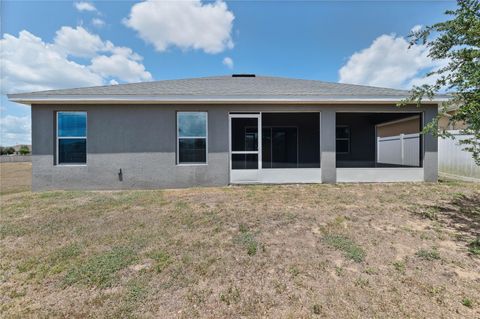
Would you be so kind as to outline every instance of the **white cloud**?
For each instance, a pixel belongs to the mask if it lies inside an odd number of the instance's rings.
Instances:
[[[92,12],[97,11],[96,7],[91,3],[87,2],[78,2],[74,3],[74,5],[77,10],[81,12],[84,11],[88,11]]]
[[[106,25],[105,21],[99,18],[93,18],[91,22],[93,26],[98,27],[96,28],[100,28]]]
[[[87,66],[76,63],[65,58],[63,54],[55,50],[53,46],[43,42],[40,38],[35,36],[26,30],[20,32],[18,37],[7,34],[6,33],[0,41],[0,60],[2,61],[3,67],[0,77],[2,84],[2,93],[6,92],[11,93],[23,91],[32,91],[81,86],[100,85],[103,83],[102,77],[90,70]]]
[[[97,35],[90,33],[82,27],[63,27],[57,33],[53,43],[46,43],[40,38],[25,30],[21,31],[17,37],[9,34],[4,34],[0,41],[0,60],[2,64],[2,70],[0,74],[1,94],[30,91],[101,85],[106,84],[117,84],[121,81],[126,82],[150,80],[153,78],[141,62],[143,58],[128,47],[118,47],[109,41],[104,41]],[[29,116],[23,117],[2,114],[0,118],[0,145],[30,144],[30,121]],[[77,56],[88,58],[85,63],[74,62],[68,58],[71,56]],[[2,107],[2,113],[7,112],[7,108]]]
[[[412,27],[410,31],[413,33],[419,32],[421,29],[422,31],[423,25],[414,25],[416,26]]]
[[[128,47],[115,47],[111,42],[107,42],[106,46],[111,54],[109,55],[99,55],[93,58],[91,61],[90,69],[104,77],[114,77],[122,81],[129,82],[149,81],[153,79],[151,74],[147,71],[141,62],[143,58]]]
[[[30,144],[31,138],[31,124],[30,117],[26,116],[24,117],[20,117],[9,115],[0,118],[0,146],[12,146],[18,144]]]
[[[233,42],[231,36],[232,24],[234,19],[234,15],[223,1],[219,0],[213,3],[203,4],[200,0],[184,1],[168,1],[149,0],[132,5],[130,16],[123,21],[127,26],[137,31],[142,39],[148,43],[152,43],[157,51],[164,51],[171,46],[176,46],[184,50],[191,49],[203,50],[207,53],[218,53],[223,51],[228,48],[233,48]]]
[[[230,69],[233,69],[234,64],[233,60],[229,57],[225,57],[222,62],[222,63]]]
[[[20,32],[18,37],[6,33],[0,41],[0,58],[3,68],[0,77],[2,84],[2,93],[11,93],[25,91],[34,91],[72,87],[92,86],[106,84],[111,80],[128,82],[135,81],[151,80],[152,76],[141,63],[142,57],[129,48],[125,47],[117,47],[109,41],[104,41],[97,35],[92,34],[81,27],[74,28],[68,27],[62,27],[58,32],[53,43],[46,43],[40,38],[25,30]],[[83,64],[69,60],[69,56],[89,57],[90,62]]]
[[[373,41],[369,47],[353,54],[339,71],[339,82],[344,83],[358,84],[405,89],[410,89],[413,84],[421,84],[427,81],[431,82],[434,79],[422,79],[425,73],[446,63],[443,61],[434,61],[428,57],[428,48],[423,45],[413,45],[409,50],[409,43],[402,37],[398,37],[394,35],[381,35]]]
[[[94,57],[98,51],[103,51],[106,49],[106,45],[98,35],[92,34],[79,25],[75,28],[67,26],[62,26],[56,33],[54,43],[58,50],[72,56],[85,57]]]
[[[92,60],[91,69],[104,77],[115,77],[123,81],[130,82],[135,82],[152,80],[151,74],[147,71],[145,69],[144,65],[136,61],[131,59],[127,56],[120,54],[113,54],[108,56],[103,55],[94,57]]]

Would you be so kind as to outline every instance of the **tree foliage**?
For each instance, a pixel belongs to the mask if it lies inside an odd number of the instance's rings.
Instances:
[[[456,110],[449,118],[449,124],[464,123],[468,127],[461,132],[473,137],[459,141],[467,151],[471,152],[477,164],[480,165],[480,4],[479,0],[457,0],[457,9],[444,12],[452,19],[411,32],[409,36],[411,45],[421,43],[429,47],[429,55],[432,59],[445,61],[445,65],[427,74],[427,77],[434,77],[435,83],[431,85],[426,84],[414,87],[409,98],[400,104],[415,102],[419,105],[423,99],[432,97],[439,92],[447,92],[451,97],[448,102],[444,102],[437,118],[426,125],[424,132],[433,134],[444,138],[453,136],[446,131],[439,131],[438,120],[446,115],[447,111]]]
[[[15,153],[15,149],[12,147],[0,147],[0,155],[10,155]]]
[[[30,152],[29,148],[27,147],[29,146],[23,145],[19,148],[19,154],[22,155],[28,155]]]

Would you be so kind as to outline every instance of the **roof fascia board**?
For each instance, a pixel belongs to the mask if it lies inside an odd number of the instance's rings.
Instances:
[[[268,104],[272,103],[285,104],[295,104],[302,103],[306,104],[337,103],[372,103],[399,102],[407,97],[370,97],[360,98],[316,97],[308,98],[302,97],[280,98],[220,98],[176,98],[144,96],[125,97],[109,96],[57,96],[21,97],[9,96],[9,101],[26,104],[60,104],[64,103],[75,104],[109,104],[113,103],[126,104],[136,103],[139,104],[197,104],[201,103],[210,104],[222,104],[226,103],[233,104]],[[436,104],[441,102],[448,101],[448,97],[422,101],[423,104]]]

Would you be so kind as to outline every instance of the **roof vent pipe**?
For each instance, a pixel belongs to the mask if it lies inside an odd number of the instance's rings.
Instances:
[[[255,77],[255,74],[232,74],[232,77]]]

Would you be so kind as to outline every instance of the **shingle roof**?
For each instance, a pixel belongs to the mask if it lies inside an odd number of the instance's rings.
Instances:
[[[263,76],[249,77],[215,76],[209,77],[136,83],[91,87],[66,89],[14,94],[8,95],[9,99],[20,102],[33,101],[90,99],[91,100],[108,98],[113,100],[118,99],[138,100],[142,99],[156,101],[222,100],[308,100],[312,101],[354,99],[388,99],[399,100],[409,96],[408,91],[385,88],[310,80]]]

